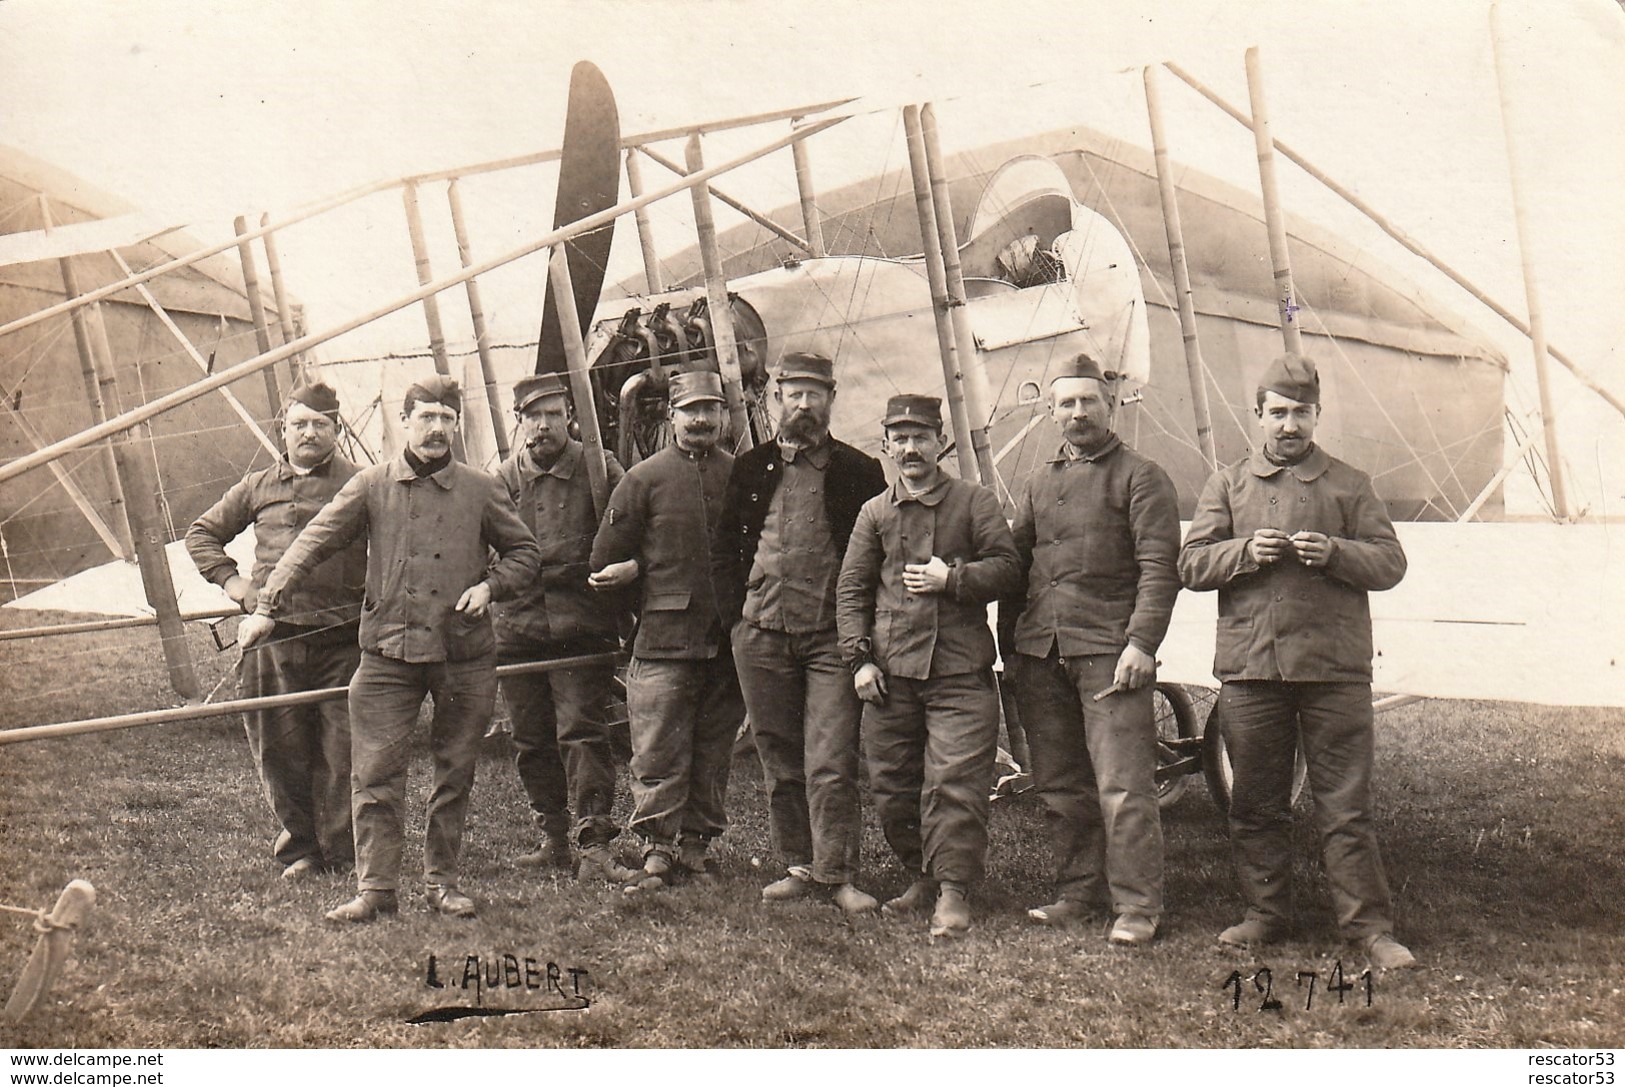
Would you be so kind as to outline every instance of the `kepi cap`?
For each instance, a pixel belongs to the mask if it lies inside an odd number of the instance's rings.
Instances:
[[[1056,380],[1064,378],[1087,378],[1103,382],[1108,380],[1097,361],[1086,353],[1080,353],[1073,358],[1063,361],[1050,376],[1049,380],[1052,384]]]
[[[436,374],[414,383],[406,389],[403,399],[403,409],[409,413],[413,405],[418,402],[439,403],[461,414],[461,391],[459,383],[454,379],[448,376]]]
[[[883,428],[902,423],[913,423],[940,430],[943,425],[941,410],[941,398],[916,394],[901,394],[889,397],[882,423]]]
[[[720,374],[709,371],[689,371],[673,374],[669,383],[669,404],[676,409],[692,403],[708,400],[726,403]]]
[[[1275,359],[1260,378],[1258,388],[1259,398],[1266,391],[1272,391],[1299,403],[1320,404],[1320,383],[1317,367],[1313,360],[1304,355],[1288,353]]]
[[[302,381],[290,389],[285,406],[298,402],[318,412],[328,415],[336,420],[339,412],[339,401],[335,390],[325,383],[318,381]]]
[[[550,396],[567,396],[568,390],[564,382],[558,374],[549,372],[522,377],[513,385],[513,404],[515,413],[520,413],[530,404],[539,399]]]
[[[782,357],[776,379],[780,383],[795,379],[811,380],[819,382],[833,390],[837,385],[833,375],[833,364],[831,360],[821,355],[805,352],[791,352]]]

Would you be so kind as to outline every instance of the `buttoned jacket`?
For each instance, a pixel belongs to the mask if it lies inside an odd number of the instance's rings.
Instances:
[[[240,573],[237,563],[225,552],[225,546],[251,525],[255,528],[255,559],[250,581],[262,590],[273,567],[307,524],[360,469],[336,453],[308,473],[297,472],[285,458],[274,465],[249,473],[192,523],[185,536],[186,548],[202,577],[220,586]],[[286,623],[310,628],[353,624],[359,619],[365,586],[366,542],[358,541],[318,565],[287,595],[280,617]]]
[[[503,644],[559,642],[579,638],[613,638],[617,632],[617,610],[606,597],[588,587],[589,560],[598,525],[582,443],[570,439],[550,468],[542,469],[527,448],[521,447],[499,466],[496,473],[539,544],[541,568],[537,579],[520,594],[497,609],[497,636]],[[616,458],[604,455],[609,485],[612,490],[625,475]]]
[[[994,493],[981,485],[943,475],[924,495],[910,495],[901,480],[863,505],[856,518],[837,586],[837,631],[843,655],[853,665],[870,659],[889,675],[920,679],[978,671],[992,666],[996,651],[987,620],[987,603],[1013,591],[1019,578],[1018,561],[1010,530]],[[903,566],[928,562],[935,555],[951,567],[943,592],[914,594],[903,585]]]
[[[1062,657],[1120,653],[1128,643],[1153,655],[1165,637],[1180,584],[1176,567],[1180,530],[1175,488],[1164,470],[1112,436],[1097,451],[1074,457],[1064,448],[1029,476],[1017,504],[1013,532],[1024,576],[1025,594],[1000,604],[1001,622],[1014,615],[1014,649],[1020,653],[1044,658],[1054,646]]]
[[[633,647],[634,655],[648,659],[713,659],[724,641],[724,628],[711,569],[712,541],[734,457],[718,448],[697,456],[672,444],[629,469],[613,493],[591,550],[593,570],[634,558],[639,564],[637,591],[640,604],[639,629]]]
[[[730,624],[740,617],[746,593],[746,585],[772,501],[784,477],[783,453],[777,442],[765,442],[740,455],[730,478],[715,539],[714,568],[725,617]],[[886,475],[879,461],[852,446],[830,437],[830,460],[825,470],[824,505],[839,564],[842,560],[859,510],[866,501],[886,490]]]
[[[493,475],[454,460],[426,478],[419,478],[403,455],[359,471],[303,530],[270,574],[256,611],[275,617],[281,613],[284,593],[326,557],[365,538],[369,549],[359,643],[366,650],[409,663],[470,660],[492,652],[495,644],[490,611],[476,618],[454,609],[462,593],[482,580],[489,581],[495,601],[514,597],[534,581],[539,565],[539,548],[500,481]]]
[[[1375,493],[1369,476],[1315,447],[1298,465],[1275,465],[1261,451],[1216,473],[1206,484],[1179,556],[1179,573],[1187,588],[1219,591],[1219,615],[1214,674],[1220,680],[1262,680],[1370,682],[1373,650],[1368,593],[1396,586],[1406,571],[1406,559],[1386,509]],[[1322,532],[1334,540],[1330,561],[1325,567],[1306,567],[1289,553],[1262,568],[1249,553],[1248,541],[1259,528]]]

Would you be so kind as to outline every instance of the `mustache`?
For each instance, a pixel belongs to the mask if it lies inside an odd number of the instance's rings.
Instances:
[[[925,463],[926,459],[923,455],[915,453],[907,453],[901,459],[901,464],[908,464]]]

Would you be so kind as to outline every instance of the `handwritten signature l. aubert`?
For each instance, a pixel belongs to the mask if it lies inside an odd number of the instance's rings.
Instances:
[[[521,957],[513,953],[503,953],[497,956],[483,958],[477,954],[464,955],[460,979],[450,973],[442,980],[436,955],[428,955],[425,973],[425,987],[435,990],[474,990],[474,1005],[444,1005],[428,1009],[405,1020],[410,1025],[451,1022],[461,1019],[565,1011],[583,1011],[591,1006],[589,970],[576,966],[562,967],[554,961],[543,962],[533,957]],[[494,992],[521,994],[539,993],[545,1003],[534,1006],[485,1007],[485,996]]]

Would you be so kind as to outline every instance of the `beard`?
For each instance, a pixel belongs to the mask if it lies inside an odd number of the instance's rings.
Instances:
[[[827,433],[829,421],[828,413],[801,409],[782,414],[778,433],[781,439],[795,444],[806,445],[816,444]]]

